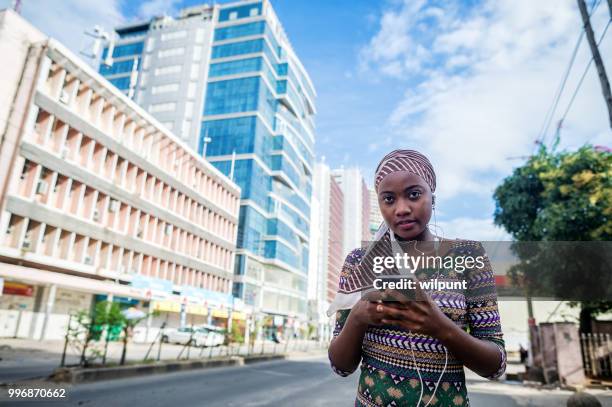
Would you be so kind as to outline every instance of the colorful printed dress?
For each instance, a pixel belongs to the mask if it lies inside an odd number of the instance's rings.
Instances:
[[[407,331],[395,326],[370,326],[365,333],[362,348],[361,373],[355,406],[416,406],[421,392],[421,382],[414,366],[412,349],[425,386],[421,406],[425,405],[430,399],[445,364],[444,347],[433,337],[416,334],[409,335]],[[485,256],[485,267],[466,270],[460,275],[454,271],[426,270],[416,274],[420,279],[436,277],[440,281],[457,281],[460,277],[467,280],[467,290],[456,290],[434,291],[429,294],[444,313],[463,329],[469,332],[474,337],[494,343],[499,349],[501,362],[498,371],[488,378],[494,379],[502,375],[506,367],[506,355],[497,304],[497,299],[493,273],[481,243],[471,241],[457,240],[453,249],[455,255],[472,256]],[[449,352],[447,367],[434,397],[428,406],[469,406],[463,364]],[[354,250],[347,256],[340,277],[340,285],[345,284],[348,278],[356,269],[365,254],[364,248]],[[350,312],[346,309],[337,311],[334,337],[339,335]],[[339,370],[332,364],[332,369],[342,377],[353,373]]]

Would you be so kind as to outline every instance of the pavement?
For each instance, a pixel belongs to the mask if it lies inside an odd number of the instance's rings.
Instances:
[[[345,378],[339,377],[331,372],[326,357],[294,357],[287,360],[265,362],[239,367],[225,367],[210,369],[75,385],[66,388],[66,398],[58,401],[49,399],[43,405],[82,406],[153,407],[175,405],[185,406],[230,407],[289,406],[293,407],[342,406],[353,406],[357,385],[358,373]],[[467,383],[471,405],[477,407],[521,407],[525,406],[542,407],[563,407],[572,392],[561,390],[539,390],[512,383],[492,382],[468,375]],[[612,405],[612,392],[592,391],[605,407]],[[20,401],[19,406],[41,406],[40,402]]]
[[[43,341],[23,339],[0,338],[0,383],[12,383],[18,381],[49,376],[60,364],[64,345],[63,341],[47,340]],[[252,349],[242,346],[206,348],[192,348],[188,351],[183,345],[171,344],[162,344],[160,356],[160,360],[169,360],[176,361],[179,353],[183,359],[189,354],[189,359],[208,358],[230,354],[237,354],[244,355],[248,354],[273,353],[310,354],[314,352],[325,353],[326,349],[314,341],[296,340],[291,340],[287,343],[276,344],[270,341],[257,341]],[[128,343],[127,358],[128,362],[143,362],[151,344],[136,343]],[[107,363],[117,364],[120,359],[123,344],[116,342],[110,342],[107,354]],[[77,349],[69,347],[67,351],[66,365],[78,364],[80,355]],[[156,344],[150,352],[149,358],[157,358],[158,347]]]
[[[62,385],[66,390],[66,399],[47,399],[43,402],[22,400],[18,406],[60,405],[65,406],[104,406],[149,407],[174,405],[215,407],[250,406],[352,406],[354,401],[358,378],[358,374],[343,378],[331,373],[325,350],[308,343],[296,343],[294,347],[289,346],[290,351],[287,359],[235,367],[221,367],[70,385]],[[466,380],[472,406],[495,407],[551,406],[562,407],[573,393],[565,390],[545,390],[525,386],[518,382],[505,382],[489,381],[466,369]],[[44,376],[56,367],[61,356],[61,346],[35,341],[38,345],[21,340],[0,340],[0,382],[13,383],[35,373]],[[147,345],[131,344],[127,354],[134,360],[141,360],[147,350]],[[599,399],[603,406],[612,406],[612,391],[587,390]],[[171,356],[179,353],[181,346],[164,344],[161,354]],[[28,381],[28,387],[50,387],[54,384],[40,381]],[[520,371],[523,366],[516,364],[508,364],[509,373]],[[272,344],[264,344],[264,352],[274,348]],[[7,385],[4,389],[16,388],[16,385]],[[225,349],[212,349],[221,354]],[[79,359],[71,355],[75,362]]]

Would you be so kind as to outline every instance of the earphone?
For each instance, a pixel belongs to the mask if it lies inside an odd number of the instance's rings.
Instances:
[[[413,335],[410,329],[408,332],[408,336],[413,363],[418,375],[421,386],[420,394],[419,399],[415,407],[419,407],[422,402],[422,400],[424,393],[424,387],[425,385],[417,363],[416,362],[416,358],[414,352],[412,336]],[[437,381],[432,394],[429,400],[423,407],[428,407],[428,406],[434,398],[440,383],[444,375],[447,368],[448,362],[448,350],[444,345],[440,345],[444,348],[445,356],[445,360],[444,367]],[[396,252],[394,251],[397,246],[403,253],[403,249],[398,244],[393,231],[389,229],[391,241],[392,251]],[[436,255],[439,255],[438,250],[440,244],[442,240],[440,237],[436,236],[438,240],[438,246],[436,249]],[[415,250],[416,248],[416,241],[415,243]]]

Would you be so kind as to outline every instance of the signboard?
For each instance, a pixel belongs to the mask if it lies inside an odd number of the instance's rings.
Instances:
[[[238,312],[234,311],[232,314],[232,319],[237,320],[246,320],[246,314],[242,312]]]
[[[205,302],[209,305],[215,307],[222,307],[231,308],[233,303],[233,298],[231,294],[224,294],[219,292],[188,286],[182,286],[181,289],[181,295],[189,298],[192,302],[196,302],[201,303]]]
[[[154,301],[152,302],[152,306],[153,310],[165,312],[174,312],[179,313],[181,309],[181,304],[177,302],[173,301],[169,301],[165,300],[167,301]]]
[[[12,281],[7,281],[3,283],[2,293],[4,294],[21,296],[32,297],[34,289],[33,286],[21,283],[11,282]]]
[[[139,288],[148,300],[155,299],[162,300],[173,293],[173,284],[171,281],[157,278],[141,276],[142,275],[136,275],[131,279],[130,285],[135,288]]]
[[[208,313],[207,307],[197,304],[187,304],[187,313],[190,314],[206,316]]]
[[[211,317],[220,318],[228,318],[229,316],[229,314],[227,310],[223,309],[224,310],[218,309],[213,309],[211,315],[213,316]]]

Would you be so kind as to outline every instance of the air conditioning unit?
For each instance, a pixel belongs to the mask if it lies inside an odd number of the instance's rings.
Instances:
[[[97,221],[96,222],[100,220],[100,211],[99,213],[98,209],[94,209],[92,219],[93,217],[93,221]]]
[[[109,207],[109,211],[112,212],[117,212],[119,209],[120,205],[119,201],[115,200],[111,200]]]
[[[85,256],[84,261],[85,264],[89,265],[93,265],[93,258],[90,256]]]
[[[60,152],[60,156],[62,159],[66,159],[70,151],[67,147],[63,147]]]
[[[48,190],[48,183],[45,181],[41,180],[37,183],[36,190],[36,194],[46,194]]]
[[[165,231],[164,229],[166,235],[170,235],[172,230],[172,225],[168,224],[166,224],[165,229]]]
[[[26,237],[23,242],[21,247],[22,247],[23,250],[27,250],[31,249],[31,241],[30,239]]]
[[[142,238],[143,236],[143,232],[142,230],[138,230],[137,235],[136,235],[138,238]]]
[[[66,105],[69,104],[69,100],[70,98],[68,92],[66,92],[63,88],[60,93],[59,101]]]

